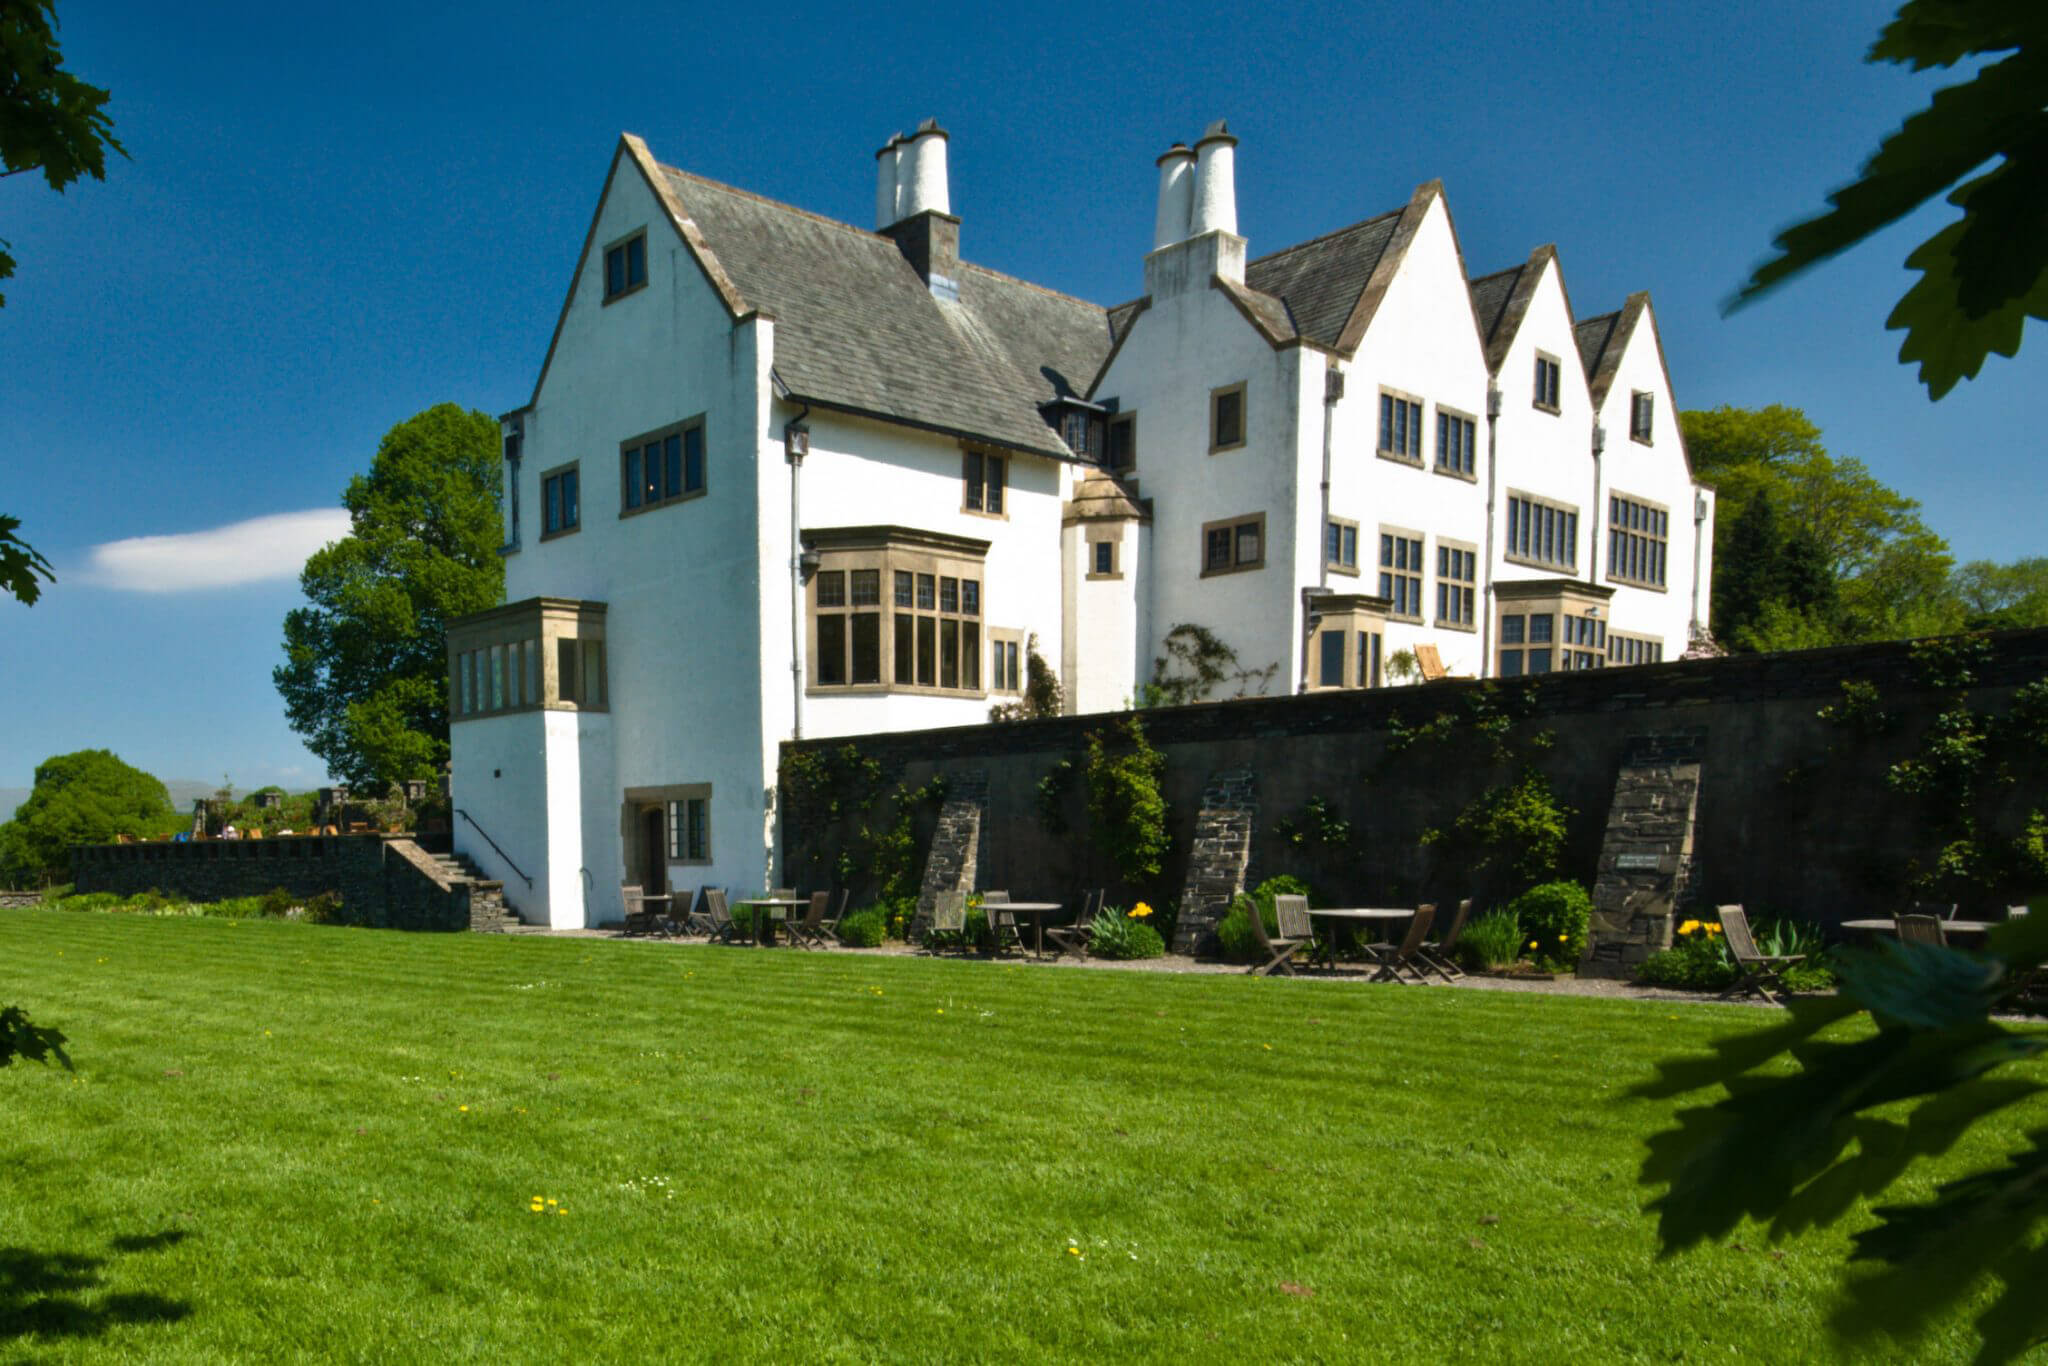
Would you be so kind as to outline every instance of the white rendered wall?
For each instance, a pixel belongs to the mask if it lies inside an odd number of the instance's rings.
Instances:
[[[1632,330],[1599,416],[1606,433],[1601,479],[1606,492],[1660,504],[1670,511],[1666,585],[1664,592],[1614,582],[1609,575],[1606,507],[1601,507],[1600,581],[1615,588],[1609,629],[1663,638],[1665,659],[1676,659],[1686,648],[1691,617],[1694,540],[1694,483],[1684,453],[1675,399],[1667,384],[1648,312]],[[1630,438],[1631,396],[1638,391],[1650,393],[1653,397],[1652,443],[1646,445]],[[1704,622],[1710,601],[1712,522],[1710,513],[1701,550],[1702,584],[1700,607]]]
[[[1155,507],[1138,611],[1147,624],[1137,677],[1124,684],[1126,694],[1145,677],[1166,633],[1182,622],[1205,626],[1237,652],[1241,667],[1279,666],[1268,693],[1290,693],[1298,668],[1297,515],[1305,425],[1299,408],[1305,366],[1320,374],[1320,359],[1302,348],[1273,349],[1221,291],[1199,281],[1179,294],[1157,297],[1137,318],[1093,396],[1119,400],[1119,411],[1137,413],[1137,457],[1133,474]],[[1265,568],[1202,577],[1204,523],[1260,513],[1266,514]],[[1210,454],[1210,396],[1213,388],[1245,383],[1246,444],[1231,450]]]
[[[1386,655],[1424,643],[1435,644],[1450,674],[1479,673],[1479,633],[1436,622],[1438,540],[1448,538],[1483,551],[1485,532],[1486,418],[1487,366],[1467,300],[1469,291],[1442,199],[1432,201],[1347,370],[1345,398],[1335,407],[1330,516],[1359,523],[1359,573],[1355,579],[1333,571],[1328,582],[1334,593],[1378,593],[1380,527],[1405,529],[1423,538],[1423,621],[1418,624],[1389,620],[1382,635]],[[1382,387],[1421,400],[1424,435],[1421,468],[1378,455]],[[1476,477],[1470,479],[1437,472],[1437,408],[1441,404],[1475,419]],[[1305,531],[1319,522],[1319,498],[1307,504]],[[1311,482],[1319,479],[1320,429],[1315,436]],[[1312,576],[1323,550],[1319,528],[1309,562]],[[1475,594],[1475,612],[1484,610],[1483,582]]]
[[[759,468],[773,325],[755,318],[735,325],[629,157],[619,157],[548,368],[526,422],[520,482],[523,546],[506,560],[508,601],[544,594],[605,602],[610,721],[603,755],[585,754],[581,818],[513,832],[520,849],[555,841],[548,861],[587,871],[595,920],[614,920],[624,852],[619,829],[625,789],[711,783],[712,864],[676,870],[690,881],[757,889],[764,881],[768,854],[762,792],[773,781],[772,740],[764,733],[760,603],[784,578],[764,584],[763,561],[788,555],[772,525],[757,531],[758,482],[781,479],[779,449],[774,465]],[[706,495],[621,517],[620,443],[700,414],[705,415]],[[540,478],[569,461],[579,462],[581,529],[542,542]],[[647,286],[603,304],[603,247],[641,228],[647,229]]]
[[[1606,523],[1594,496],[1595,468],[1591,454],[1594,417],[1590,393],[1559,271],[1554,260],[1545,262],[1531,302],[1500,369],[1501,411],[1498,428],[1494,575],[1501,580],[1572,578],[1591,581],[1594,527]],[[1509,491],[1531,494],[1575,508],[1580,516],[1575,568],[1538,567],[1506,560]],[[1559,411],[1554,414],[1535,406],[1535,364],[1539,350],[1560,360]],[[1614,450],[1615,430],[1608,426],[1607,450]]]
[[[963,448],[957,439],[815,410],[806,420],[812,431],[811,452],[802,470],[804,529],[896,525],[989,541],[982,580],[981,674],[988,683],[988,630],[1005,628],[1036,635],[1039,653],[1058,675],[1063,664],[1060,553],[1064,462],[1021,454],[1008,459],[1003,517],[964,511]],[[807,693],[803,709],[806,738],[985,722],[993,699],[984,694],[946,696],[906,693],[860,694],[820,690]],[[788,595],[785,569],[783,586],[771,609],[774,629],[764,629],[763,640],[785,698],[788,693]]]
[[[1078,522],[1063,529],[1061,552],[1067,663],[1062,679],[1071,713],[1090,713],[1125,709],[1135,699],[1142,679],[1149,678],[1150,660],[1143,654],[1149,643],[1140,626],[1140,595],[1144,561],[1143,524],[1135,520]],[[1116,544],[1117,577],[1091,577],[1096,540],[1108,540]]]

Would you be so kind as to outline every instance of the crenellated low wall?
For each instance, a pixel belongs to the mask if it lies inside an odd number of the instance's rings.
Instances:
[[[1110,886],[1112,897],[1172,895],[1214,879],[1205,864],[1190,882],[1190,855],[1218,842],[1194,838],[1205,795],[1230,775],[1245,785],[1251,830],[1247,885],[1284,871],[1306,877],[1331,904],[1398,904],[1470,894],[1471,872],[1422,839],[1483,790],[1526,765],[1539,769],[1572,812],[1563,863],[1566,874],[1592,886],[1629,745],[1681,735],[1698,744],[1696,816],[1678,898],[1685,907],[1728,901],[1824,923],[1896,910],[1909,864],[1929,865],[1940,849],[1918,806],[1887,786],[1886,770],[1910,753],[1949,696],[1929,685],[1907,642],[1472,682],[1264,698],[1140,712],[1148,742],[1163,752],[1174,849],[1161,876],[1145,887],[1125,887],[1086,834],[1084,755],[1088,735],[1109,730],[1112,714],[813,740],[784,745],[784,756],[854,747],[881,766],[886,791],[943,776],[986,775],[977,874],[979,885],[1070,901],[1083,887]],[[1967,698],[1977,709],[1999,714],[2018,686],[2048,678],[2048,629],[1984,635]],[[809,884],[834,868],[850,822],[809,823],[785,802],[782,875]],[[1852,679],[1875,685],[1890,725],[1866,734],[1820,716]],[[1297,839],[1311,797],[1349,826],[1343,840]],[[2006,814],[2048,804],[2048,792],[2019,783],[2004,795]],[[1505,720],[1497,740],[1477,734],[1471,719],[1483,707]]]
[[[332,891],[340,895],[349,923],[398,929],[448,931],[470,928],[470,887],[462,882],[449,883],[438,878],[429,859],[405,836],[363,834],[178,842],[146,842],[73,846],[72,859],[74,891],[133,895],[153,889],[201,902],[258,895],[279,887],[299,898]]]

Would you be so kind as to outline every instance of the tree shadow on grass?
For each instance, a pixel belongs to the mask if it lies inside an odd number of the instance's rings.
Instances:
[[[0,1342],[26,1336],[93,1338],[121,1325],[177,1322],[192,1312],[189,1303],[149,1293],[99,1294],[106,1257],[67,1252],[44,1252],[18,1247],[0,1248]],[[188,1236],[184,1230],[167,1230],[158,1234],[120,1236],[111,1241],[110,1251],[126,1253],[148,1252],[171,1246]]]

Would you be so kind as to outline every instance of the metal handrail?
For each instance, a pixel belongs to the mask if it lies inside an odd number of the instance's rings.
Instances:
[[[533,886],[533,880],[521,870],[480,824],[464,810],[456,808],[455,813],[470,823],[500,857],[526,884],[530,890]]]

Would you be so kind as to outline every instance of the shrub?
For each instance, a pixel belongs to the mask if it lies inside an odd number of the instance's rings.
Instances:
[[[281,887],[275,887],[258,897],[259,913],[263,918],[280,919],[287,918],[292,909],[299,904],[298,899]]]
[[[1130,960],[1155,958],[1165,955],[1165,944],[1159,932],[1147,921],[1154,912],[1142,901],[1128,912],[1112,907],[1101,911],[1092,923],[1089,950],[1093,956],[1111,960]]]
[[[1252,962],[1254,955],[1254,945],[1248,919],[1251,907],[1257,906],[1269,935],[1278,935],[1275,897],[1283,894],[1312,895],[1309,886],[1298,878],[1283,874],[1266,880],[1249,893],[1240,893],[1217,926],[1216,935],[1220,955],[1231,962]]]
[[[1508,910],[1496,910],[1484,914],[1469,922],[1460,938],[1456,951],[1461,963],[1469,969],[1484,970],[1501,967],[1516,961],[1524,943],[1520,923],[1513,912]]]
[[[1575,966],[1585,950],[1592,906],[1590,896],[1583,887],[1571,881],[1555,881],[1534,886],[1515,899],[1508,908],[1518,920],[1529,955],[1540,963]]]
[[[352,923],[347,917],[340,894],[331,890],[316,894],[305,901],[302,908],[302,917],[307,923],[326,924],[345,924]]]
[[[1651,955],[1636,971],[1636,979],[1640,984],[1691,990],[1722,990],[1736,981],[1736,966],[1723,941],[1718,923],[1689,920],[1680,926],[1672,948]]]
[[[839,921],[838,934],[842,941],[849,946],[870,948],[882,946],[887,930],[887,913],[881,906],[867,908],[844,917]]]
[[[1088,736],[1085,771],[1091,832],[1127,882],[1141,882],[1159,875],[1170,841],[1167,804],[1159,786],[1166,758],[1149,744],[1135,715],[1118,720],[1109,734],[1092,733]]]

